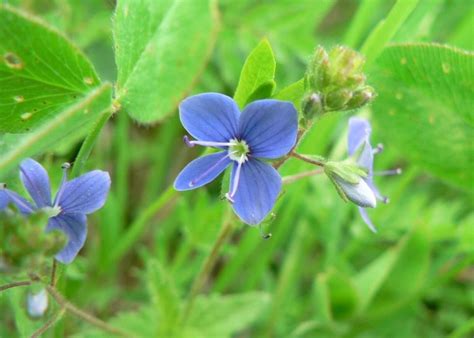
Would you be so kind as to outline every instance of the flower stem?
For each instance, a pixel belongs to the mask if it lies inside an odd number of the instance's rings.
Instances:
[[[229,208],[228,209],[222,226],[216,240],[213,245],[209,254],[204,261],[199,273],[195,278],[188,296],[181,319],[181,326],[185,324],[193,308],[196,298],[208,279],[209,275],[212,271],[218,258],[221,249],[232,233],[235,223]]]
[[[324,163],[318,160],[308,157],[304,155],[299,154],[295,152],[291,152],[290,155],[292,157],[297,158],[308,163],[316,165],[322,167],[324,167]]]
[[[292,149],[291,149],[289,153],[279,160],[275,162],[274,161],[273,167],[278,170],[291,156],[291,154],[298,146],[302,138],[306,132],[309,128],[300,128],[298,130],[296,142]]]
[[[57,322],[60,320],[66,311],[66,309],[65,308],[61,308],[58,312],[51,317],[44,325],[34,332],[31,336],[31,338],[39,338],[43,334]]]
[[[56,286],[57,268],[57,262],[55,258],[53,258],[52,268],[51,269],[50,284],[53,288],[54,287]]]
[[[315,170],[308,171],[293,175],[289,176],[286,176],[282,178],[283,184],[289,184],[299,180],[303,178],[309,177],[323,173],[325,171],[322,169],[313,169]]]
[[[104,331],[117,335],[125,337],[133,337],[130,333],[126,332],[114,327],[99,319],[89,314],[78,308],[69,302],[54,288],[47,284],[46,290],[63,309],[80,318],[99,328]]]
[[[33,283],[30,281],[21,281],[17,282],[14,282],[3,285],[0,286],[0,292],[2,292],[8,289],[16,287],[25,286],[31,285]]]

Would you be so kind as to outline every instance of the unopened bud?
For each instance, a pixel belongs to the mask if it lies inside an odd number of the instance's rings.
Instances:
[[[306,120],[312,120],[315,116],[320,115],[323,111],[323,106],[320,95],[316,93],[311,93],[304,98],[302,102],[302,108],[303,114]]]
[[[367,104],[372,101],[375,97],[375,92],[373,88],[371,87],[366,87],[362,89],[354,92],[353,96],[349,102],[347,102],[347,108],[350,109],[354,109],[359,108]]]
[[[29,293],[27,296],[27,311],[29,315],[33,318],[39,318],[43,316],[46,311],[48,307],[48,295],[45,289],[41,289],[38,293]]]
[[[347,199],[359,206],[364,207],[376,208],[376,198],[374,192],[370,188],[366,182],[361,177],[358,183],[354,184],[346,181],[337,175],[333,175],[333,183],[339,187],[338,191],[343,193]]]
[[[344,109],[346,106],[347,102],[352,99],[352,92],[346,89],[341,89],[339,90],[333,91],[326,95],[325,100],[325,110],[329,111],[340,110]]]

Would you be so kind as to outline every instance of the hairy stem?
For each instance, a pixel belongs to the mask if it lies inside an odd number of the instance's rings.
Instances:
[[[308,171],[293,175],[283,177],[282,180],[283,184],[289,184],[299,180],[303,178],[309,177],[313,176],[318,175],[324,172],[324,170],[322,169],[313,169],[315,170]]]
[[[14,282],[3,285],[0,286],[0,292],[4,291],[8,289],[23,286],[27,286],[32,284],[32,282],[30,281],[21,281],[17,282]]]
[[[308,157],[304,155],[299,154],[295,152],[291,152],[290,155],[292,157],[299,159],[308,163],[316,165],[322,167],[324,167],[324,163],[318,160]]]
[[[65,308],[61,308],[58,312],[53,315],[44,325],[34,332],[31,336],[31,338],[38,338],[56,323],[61,319],[64,314],[66,310]]]
[[[300,128],[298,130],[296,142],[292,149],[291,149],[289,153],[279,160],[273,163],[273,167],[278,170],[291,156],[291,154],[298,146],[301,140],[306,132],[309,128]]]
[[[225,219],[215,242],[209,254],[204,261],[199,273],[194,280],[185,305],[181,320],[181,324],[184,325],[188,318],[194,305],[197,296],[207,281],[210,273],[211,273],[219,256],[220,251],[232,233],[235,222],[229,208],[226,213]]]
[[[74,315],[106,332],[125,337],[133,337],[130,333],[126,332],[114,327],[86,312],[78,308],[69,302],[54,288],[47,284],[46,289],[47,291],[62,308]]]

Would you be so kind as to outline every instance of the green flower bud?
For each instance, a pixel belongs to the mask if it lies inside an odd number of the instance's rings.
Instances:
[[[368,86],[364,88],[354,92],[352,97],[347,103],[347,109],[354,109],[359,108],[371,102],[375,97],[375,92],[373,88]]]
[[[325,100],[325,110],[328,111],[343,110],[346,106],[346,105],[352,98],[352,92],[346,89],[342,89],[334,91],[326,95]]]
[[[306,120],[311,120],[316,116],[322,114],[323,110],[323,106],[320,95],[316,93],[311,93],[304,98],[302,102],[302,107],[303,115]]]

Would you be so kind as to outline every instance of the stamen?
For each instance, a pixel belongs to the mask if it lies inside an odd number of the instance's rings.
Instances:
[[[198,141],[196,140],[190,141],[188,136],[186,134],[183,138],[184,143],[189,147],[193,147],[196,145],[212,147],[228,147],[234,145],[234,143],[232,142],[224,142],[204,141]]]
[[[54,208],[59,206],[58,205],[59,201],[62,196],[63,192],[64,192],[65,184],[67,180],[67,173],[71,166],[69,162],[68,164],[67,162],[63,164],[62,164],[61,168],[63,169],[63,176],[57,193],[54,201],[53,206]]]
[[[400,168],[396,168],[396,169],[381,171],[377,171],[372,174],[375,176],[384,176],[399,175],[402,173],[402,169]]]
[[[33,212],[33,209],[26,203],[20,198],[18,198],[16,194],[13,192],[8,191],[10,190],[5,190],[5,191],[10,198],[16,205],[29,212]]]
[[[231,203],[235,203],[233,198],[235,195],[237,191],[240,179],[241,168],[247,157],[246,155],[241,155],[240,160],[239,158],[238,164],[232,186],[232,189],[229,195],[229,192],[225,194],[225,196]]]
[[[229,157],[229,154],[226,155],[226,156],[222,158],[209,168],[203,173],[196,178],[190,181],[189,183],[189,187],[193,187],[197,182],[207,175],[221,163],[227,158]]]
[[[373,155],[375,155],[381,153],[384,149],[384,148],[383,144],[379,143],[375,148],[374,147],[372,151]]]

